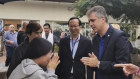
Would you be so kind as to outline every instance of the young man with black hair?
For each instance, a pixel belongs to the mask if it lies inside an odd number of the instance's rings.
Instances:
[[[43,30],[40,24],[33,22],[32,22],[27,25],[25,33],[26,33],[27,37],[24,42],[17,47],[14,53],[9,67],[7,73],[7,79],[9,77],[12,72],[17,66],[18,65],[19,65],[24,58],[25,54],[30,42],[36,37],[42,37],[42,32]]]
[[[43,26],[43,27],[45,34],[42,34],[42,38],[46,39],[50,42],[52,43],[53,47],[52,51],[54,51],[54,45],[55,43],[58,47],[59,45],[59,43],[57,37],[54,35],[53,34],[51,31],[51,27],[49,23],[45,23]]]

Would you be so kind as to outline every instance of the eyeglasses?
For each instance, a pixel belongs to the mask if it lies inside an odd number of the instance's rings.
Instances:
[[[75,27],[73,28],[79,27],[79,25],[77,26],[73,25],[75,26],[70,26],[68,27],[72,28]]]

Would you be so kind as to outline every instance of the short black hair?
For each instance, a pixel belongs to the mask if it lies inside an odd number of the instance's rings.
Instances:
[[[33,39],[29,45],[29,46],[26,52],[25,57],[25,58],[34,59],[38,58],[45,55],[49,53],[50,50],[51,52],[52,48],[52,44],[47,40],[43,38],[37,37]]]
[[[31,35],[33,31],[34,32],[35,32],[41,29],[42,28],[40,24],[35,22],[32,22],[28,24],[25,31],[26,35],[29,34]]]
[[[79,26],[83,25],[82,24],[81,20],[77,17],[71,17],[68,22],[68,26],[69,24],[69,22],[74,19],[77,19],[79,22]]]
[[[44,27],[45,26],[49,26],[47,27],[51,28],[49,23],[46,23],[42,26]]]

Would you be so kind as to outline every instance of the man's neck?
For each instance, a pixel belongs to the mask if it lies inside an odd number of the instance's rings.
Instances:
[[[101,36],[99,37],[101,37],[105,34],[109,27],[109,24],[105,23],[107,24],[104,24],[101,30],[99,30],[101,31],[97,33]]]
[[[75,41],[79,36],[79,34],[75,34],[77,35],[71,35],[73,40]]]
[[[32,59],[36,64],[40,65],[40,60],[38,59]]]
[[[49,36],[49,33],[44,34],[47,36]]]
[[[14,33],[14,31],[10,31],[10,33]]]

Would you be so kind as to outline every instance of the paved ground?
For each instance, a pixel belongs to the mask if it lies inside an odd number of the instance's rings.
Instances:
[[[1,57],[0,58],[0,70],[4,67],[5,67],[6,54],[4,53],[5,54]]]
[[[7,79],[6,76],[7,71],[8,67],[5,67],[6,54],[4,53],[5,54],[1,57],[0,58],[0,79]]]
[[[6,60],[6,53],[3,53],[5,54],[1,57],[0,58],[0,62],[2,62]]]

